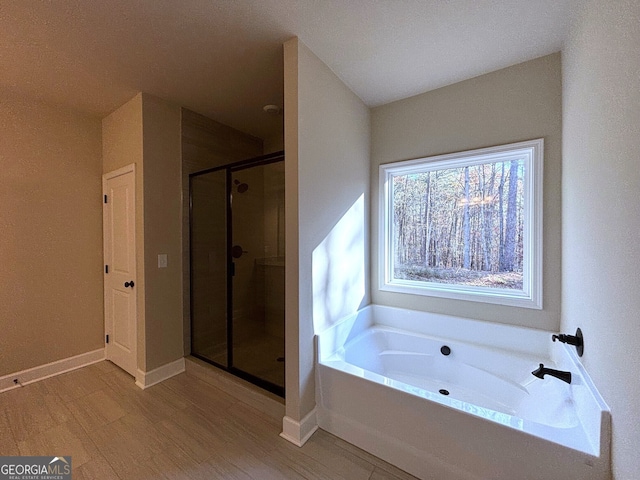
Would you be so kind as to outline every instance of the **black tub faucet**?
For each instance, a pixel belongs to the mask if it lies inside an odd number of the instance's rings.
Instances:
[[[547,368],[541,363],[538,369],[535,370],[531,373],[538,378],[544,379],[544,375],[548,374],[549,375],[559,379],[569,384],[571,383],[571,379],[572,377],[571,372],[561,371]]]

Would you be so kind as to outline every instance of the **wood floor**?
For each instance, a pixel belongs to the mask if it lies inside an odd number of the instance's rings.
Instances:
[[[143,391],[135,386],[132,378],[109,362],[103,362],[0,394],[0,455],[72,455],[73,480],[92,479],[106,480],[161,479],[199,480],[220,479],[254,480],[287,479],[403,480],[415,478],[324,431],[318,431],[303,448],[298,448],[278,436],[281,429],[281,421],[248,405],[237,398],[189,373],[184,373]]]

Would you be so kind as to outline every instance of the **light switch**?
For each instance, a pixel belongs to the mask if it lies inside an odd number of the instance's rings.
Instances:
[[[168,262],[168,258],[167,254],[158,254],[158,268],[167,268]]]

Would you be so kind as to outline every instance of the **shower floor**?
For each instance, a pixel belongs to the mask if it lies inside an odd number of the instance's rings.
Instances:
[[[277,361],[284,358],[284,338],[263,333],[235,342],[233,352],[234,367],[245,372],[277,385],[284,387],[284,378],[285,372],[284,361]],[[223,365],[227,365],[227,353],[224,345],[209,348],[196,353],[216,363]]]

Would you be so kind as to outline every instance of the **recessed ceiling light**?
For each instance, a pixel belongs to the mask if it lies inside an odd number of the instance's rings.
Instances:
[[[277,105],[272,104],[268,104],[263,107],[263,111],[268,114],[272,115],[276,115],[280,113],[281,112],[281,108]]]

